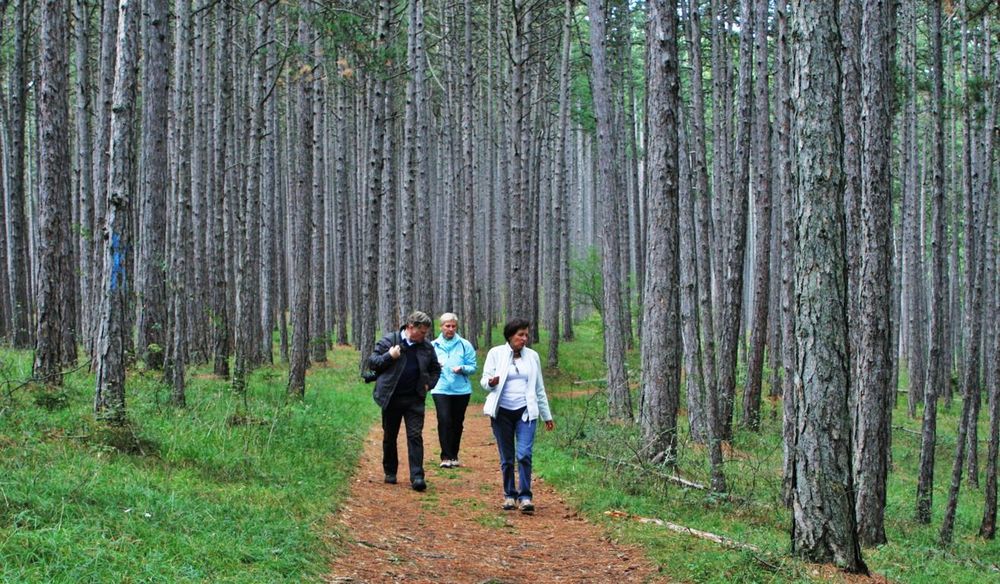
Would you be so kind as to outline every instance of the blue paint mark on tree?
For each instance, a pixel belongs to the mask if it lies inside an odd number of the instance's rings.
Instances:
[[[112,291],[117,290],[119,286],[124,288],[126,283],[125,264],[125,251],[122,244],[121,237],[119,234],[113,232],[111,241],[112,255],[112,265],[110,281],[110,288]]]

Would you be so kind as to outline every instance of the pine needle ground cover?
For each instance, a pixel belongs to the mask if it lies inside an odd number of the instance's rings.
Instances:
[[[761,432],[755,433],[741,429],[738,406],[733,448],[726,447],[725,471],[730,493],[724,499],[702,490],[681,487],[664,477],[671,474],[706,486],[709,482],[707,451],[689,439],[683,394],[677,470],[646,465],[639,460],[637,427],[607,423],[601,328],[594,320],[577,325],[575,342],[560,344],[560,372],[546,372],[546,384],[558,426],[557,432],[539,432],[535,455],[535,472],[564,493],[589,519],[604,523],[613,537],[644,545],[672,580],[688,582],[809,582],[843,578],[835,571],[799,562],[790,556],[790,513],[781,502],[781,401],[763,403]],[[886,513],[887,545],[862,550],[869,569],[893,582],[924,583],[963,583],[1000,582],[1000,542],[984,540],[977,535],[983,510],[983,489],[969,486],[968,477],[963,480],[953,546],[942,548],[937,543],[950,477],[961,403],[957,397],[950,407],[939,406],[933,520],[929,526],[913,521],[919,460],[921,408],[914,419],[907,417],[904,393],[893,413],[893,466],[889,479]],[[640,518],[658,519],[723,536],[757,550],[730,548],[691,535],[675,533],[655,524],[640,522]],[[638,413],[639,355],[628,355],[633,404]],[[987,423],[983,414],[979,426],[981,470],[985,463]],[[535,346],[546,363],[547,338]],[[768,394],[769,371],[765,371],[764,396]]]
[[[169,393],[156,374],[130,373],[127,388],[130,426],[117,431],[96,422],[92,416],[93,376],[82,371],[69,375],[60,390],[18,385],[31,374],[28,352],[0,352],[0,581],[7,582],[298,582],[317,579],[325,571],[333,543],[329,517],[346,491],[344,487],[354,469],[361,439],[377,415],[368,387],[358,381],[355,351],[335,350],[330,365],[311,369],[305,401],[289,402],[285,396],[286,370],[279,366],[260,369],[252,376],[246,404],[231,392],[229,384],[202,371],[192,371],[186,410],[166,406]]]

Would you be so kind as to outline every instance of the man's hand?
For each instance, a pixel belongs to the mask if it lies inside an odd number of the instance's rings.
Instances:
[[[401,348],[399,345],[395,345],[390,348],[388,352],[390,356],[394,359],[398,359],[401,354]]]
[[[460,366],[456,366],[452,368],[452,372],[456,374],[458,374],[462,373],[462,367]]]
[[[555,425],[553,420],[549,420],[544,422],[546,430],[550,431],[554,429]]]

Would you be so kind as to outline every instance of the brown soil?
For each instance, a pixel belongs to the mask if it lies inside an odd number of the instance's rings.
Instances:
[[[340,524],[342,556],[335,558],[326,582],[516,583],[533,581],[564,582],[665,582],[640,549],[610,542],[602,530],[573,511],[539,474],[544,472],[545,461],[536,459],[533,485],[536,513],[530,516],[499,508],[502,499],[498,455],[487,418],[481,415],[481,406],[471,405],[468,412],[460,455],[462,468],[441,470],[437,465],[438,444],[433,406],[428,407],[424,433],[427,491],[419,494],[410,488],[405,467],[406,453],[404,430],[400,431],[399,449],[401,465],[398,485],[384,485],[381,464],[381,427],[377,426],[369,433],[349,497],[339,514],[330,520]]]

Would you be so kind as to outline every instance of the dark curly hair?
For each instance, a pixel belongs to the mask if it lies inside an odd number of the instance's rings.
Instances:
[[[530,320],[514,317],[505,324],[503,331],[504,338],[509,342],[512,336],[520,330],[529,328],[531,324]]]

